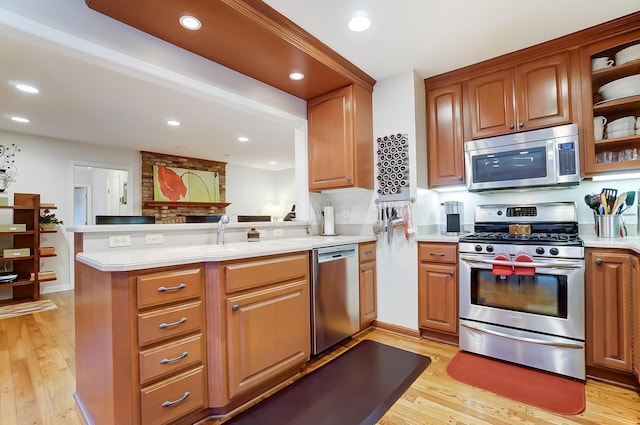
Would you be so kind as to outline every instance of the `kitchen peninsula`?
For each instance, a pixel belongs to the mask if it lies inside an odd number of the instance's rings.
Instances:
[[[372,236],[306,236],[305,223],[265,223],[269,226],[285,227],[287,237],[262,239],[258,242],[240,241],[247,227],[242,223],[227,229],[230,243],[215,245],[215,228],[206,224],[87,226],[69,227],[76,242],[76,336],[77,376],[75,398],[89,424],[137,424],[193,423],[212,414],[224,414],[262,394],[298,373],[310,357],[310,249],[347,243],[370,243],[376,239]],[[131,247],[109,248],[109,236],[130,239]],[[145,234],[147,242],[163,240],[162,245],[144,246]]]

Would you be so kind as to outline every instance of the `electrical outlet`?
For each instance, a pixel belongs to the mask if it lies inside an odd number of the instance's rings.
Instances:
[[[273,229],[273,236],[275,237],[279,237],[283,236],[283,229]]]
[[[346,207],[348,208],[345,208],[343,215],[343,220],[346,224],[347,223],[350,221],[351,209],[352,208]]]
[[[109,246],[110,248],[115,247],[121,247],[130,246],[131,244],[131,240],[130,235],[110,235],[109,238]]]
[[[163,234],[161,233],[155,233],[153,234],[145,234],[145,245],[162,244],[164,241]]]

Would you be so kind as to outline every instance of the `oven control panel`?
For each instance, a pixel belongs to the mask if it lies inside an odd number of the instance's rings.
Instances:
[[[584,248],[580,246],[565,246],[522,244],[514,244],[471,242],[459,242],[459,253],[466,253],[481,254],[493,256],[499,253],[506,253],[512,256],[515,256],[520,253],[524,253],[528,254],[532,257],[559,258],[574,259],[584,259]]]

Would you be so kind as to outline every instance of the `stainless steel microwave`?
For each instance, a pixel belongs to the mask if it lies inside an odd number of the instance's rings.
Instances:
[[[472,192],[506,189],[577,186],[580,180],[578,129],[577,124],[559,126],[464,142],[467,189]]]

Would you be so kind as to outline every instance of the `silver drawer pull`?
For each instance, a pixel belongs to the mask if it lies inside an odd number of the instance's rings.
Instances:
[[[178,290],[186,288],[187,285],[184,283],[179,284],[181,285],[170,287],[166,287],[162,286],[157,289],[158,292],[162,292]]]
[[[182,317],[180,320],[172,323],[161,323],[159,326],[160,329],[164,329],[170,327],[176,326],[186,322],[187,320],[187,318],[186,317]]]
[[[165,401],[162,403],[162,407],[167,407],[172,406],[176,404],[180,403],[185,400],[186,400],[186,398],[190,396],[190,392],[186,391],[183,396],[176,400],[172,401]]]
[[[166,358],[161,360],[160,363],[161,364],[166,364],[176,362],[183,359],[188,356],[189,353],[186,351],[180,355],[176,357],[169,359]]]
[[[445,256],[445,253],[437,252],[430,252],[429,255],[434,256]]]

